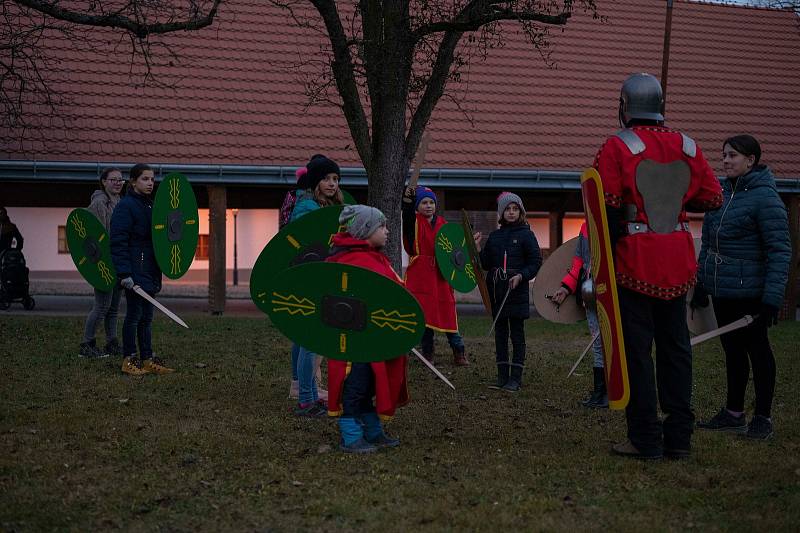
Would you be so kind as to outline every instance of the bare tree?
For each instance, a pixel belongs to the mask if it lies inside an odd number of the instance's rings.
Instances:
[[[463,69],[475,55],[486,55],[493,47],[502,46],[505,34],[516,27],[525,34],[532,47],[548,59],[548,28],[566,25],[576,7],[598,17],[594,0],[357,0],[350,2],[337,2],[333,0],[270,0],[288,11],[298,24],[317,29],[321,18],[327,43],[320,68],[307,85],[311,98],[333,101],[341,107],[357,151],[369,177],[369,203],[385,211],[392,229],[389,254],[395,264],[399,263],[400,196],[409,165],[434,110],[445,93],[448,82],[459,79]],[[144,42],[149,35],[182,30],[196,30],[211,24],[223,0],[118,0],[108,4],[101,0],[76,0],[65,5],[56,0],[3,0],[48,18],[71,24],[117,28]]]

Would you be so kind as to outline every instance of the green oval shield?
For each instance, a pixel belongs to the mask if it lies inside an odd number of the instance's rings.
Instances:
[[[435,256],[438,267],[445,280],[456,290],[463,293],[469,292],[477,286],[477,280],[467,242],[471,237],[466,235],[463,225],[454,223],[447,223],[441,227],[436,236],[435,245]]]
[[[110,292],[116,282],[116,273],[111,260],[110,247],[110,238],[101,222],[89,211],[81,207],[70,212],[67,219],[66,232],[68,247],[73,261],[82,277],[95,288],[103,292]]]
[[[357,362],[371,362],[387,360],[404,354],[419,342],[425,329],[424,315],[416,299],[401,285],[377,273],[355,266],[335,263],[313,262],[292,267],[278,274],[270,291],[267,311],[274,325],[286,336],[307,349],[329,358]]]
[[[152,213],[152,228],[153,246],[157,262],[163,273],[171,279],[178,279],[187,272],[195,256],[199,232],[199,223],[197,202],[189,181],[181,173],[169,173],[159,185],[153,204]]]
[[[345,229],[337,222],[344,206],[336,205],[322,208],[311,212],[284,227],[269,241],[260,254],[251,272],[250,285],[251,297],[258,308],[267,314],[269,307],[269,289],[275,277],[284,270],[298,263],[323,260],[327,257],[332,241],[333,235]]]
[[[344,190],[340,189],[343,197],[343,200],[344,204],[349,205],[355,205],[358,203],[357,202],[352,195],[348,192]]]

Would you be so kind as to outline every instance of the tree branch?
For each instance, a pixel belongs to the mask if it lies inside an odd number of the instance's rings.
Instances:
[[[333,0],[310,0],[321,16],[325,24],[332,47],[334,57],[332,68],[339,93],[342,99],[343,110],[357,150],[365,168],[369,168],[371,161],[370,132],[362,103],[359,96],[358,86],[355,79],[353,63],[348,44],[348,40],[338,14],[336,5]]]
[[[204,16],[197,11],[198,5],[192,2],[192,14],[187,20],[151,23],[147,23],[141,15],[138,3],[134,0],[129,4],[136,15],[134,18],[115,12],[94,15],[61,7],[58,0],[10,0],[18,5],[34,10],[59,20],[76,24],[100,27],[123,28],[141,39],[152,34],[161,34],[184,30],[197,30],[208,26],[212,23],[223,0],[214,0],[210,9]]]

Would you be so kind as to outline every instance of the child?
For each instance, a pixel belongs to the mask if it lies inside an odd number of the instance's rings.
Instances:
[[[94,288],[94,305],[87,318],[82,342],[79,348],[79,357],[96,358],[107,357],[111,355],[118,356],[122,354],[122,349],[117,338],[117,320],[121,291],[121,287],[115,284],[108,293]],[[100,176],[101,189],[94,190],[88,210],[96,216],[107,232],[110,231],[111,214],[119,201],[124,181],[120,170],[116,168],[105,168]],[[98,322],[103,322],[105,333],[106,343],[102,351],[97,348],[95,338]]]
[[[322,155],[318,154],[313,156],[306,166],[306,172],[298,177],[298,189],[296,193],[296,201],[290,220],[294,221],[306,214],[322,207],[333,205],[341,205],[343,201],[342,194],[339,188],[339,180],[340,168],[334,161]],[[303,417],[320,418],[326,416],[327,408],[325,401],[327,397],[327,391],[318,390],[316,381],[316,377],[321,359],[317,355],[302,347],[298,348],[296,362],[296,372],[298,380],[298,404],[295,410],[295,415]]]
[[[580,229],[577,245],[571,268],[561,281],[561,287],[552,295],[552,301],[559,306],[570,294],[576,293],[576,298],[580,298],[580,286],[589,279],[590,253],[588,238],[587,226],[584,221]],[[604,363],[601,338],[598,336],[592,347],[594,357],[593,368],[593,391],[587,399],[581,402],[586,408],[608,408],[608,398],[604,373]],[[596,311],[592,306],[586,305],[586,313],[590,334],[594,337],[599,331],[599,324]]]
[[[437,266],[435,256],[435,238],[438,231],[446,222],[443,217],[436,216],[436,196],[430,188],[420,186],[415,189],[407,186],[403,199],[403,245],[409,256],[409,262],[405,274],[406,287],[417,299],[425,313],[426,327],[421,343],[422,355],[430,361],[434,361],[434,330],[445,332],[449,343],[453,351],[454,364],[458,366],[469,366],[462,337],[459,333],[453,288],[445,281]]]
[[[348,453],[371,453],[382,447],[394,447],[399,445],[399,440],[386,435],[381,424],[381,419],[391,419],[397,408],[408,403],[407,381],[406,376],[407,359],[404,355],[387,361],[368,363],[355,363],[329,359],[329,416],[339,416],[338,422],[342,438],[340,449]],[[402,285],[402,281],[392,268],[386,256],[380,251],[385,245],[388,235],[385,216],[377,209],[363,205],[351,205],[344,208],[339,219],[340,224],[347,224],[347,231],[334,236],[332,254],[326,261],[353,265],[367,269],[387,277]]]
[[[527,222],[524,206],[519,196],[509,192],[503,192],[498,197],[498,221],[500,228],[492,232],[480,253],[482,267],[488,271],[488,285],[493,316],[497,318],[495,329],[496,359],[498,376],[495,388],[517,393],[521,387],[526,353],[524,322],[530,316],[528,282],[537,274],[542,262],[539,245]],[[508,349],[509,328],[514,357],[509,365]],[[474,237],[478,247],[481,234],[476,233]]]
[[[111,219],[110,241],[112,260],[122,286],[125,290],[127,309],[123,325],[122,372],[131,375],[141,375],[149,373],[164,374],[175,371],[167,367],[161,359],[154,357],[151,344],[152,333],[153,305],[132,290],[137,285],[152,297],[161,290],[162,275],[155,258],[151,234],[152,201],[150,197],[154,184],[154,172],[147,164],[137,164],[130,170],[127,194],[119,202],[113,212]],[[137,358],[137,339],[139,351],[141,358]]]

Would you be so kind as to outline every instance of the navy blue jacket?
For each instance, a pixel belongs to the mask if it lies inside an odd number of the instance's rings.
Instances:
[[[719,209],[705,214],[702,232],[702,245],[698,263],[698,282],[713,296],[730,299],[741,298],[760,298],[763,303],[779,308],[783,301],[792,251],[785,205],[777,193],[774,179],[768,167],[759,165],[733,182],[728,179],[722,181],[724,203]]]
[[[501,280],[496,271],[503,268],[504,251],[507,255],[506,266],[508,272],[507,279],[518,273],[522,275],[522,282],[510,292],[500,317],[528,318],[530,314],[529,293],[529,281],[535,277],[542,263],[541,252],[536,238],[527,223],[521,225],[503,226],[491,233],[480,253],[481,266],[488,271],[487,283],[495,317],[507,289],[507,281]]]
[[[130,191],[119,201],[112,214],[110,228],[110,243],[112,260],[119,279],[132,277],[135,283],[151,295],[160,291],[161,287],[162,274],[156,261],[153,248],[151,224],[152,214],[152,199]]]

